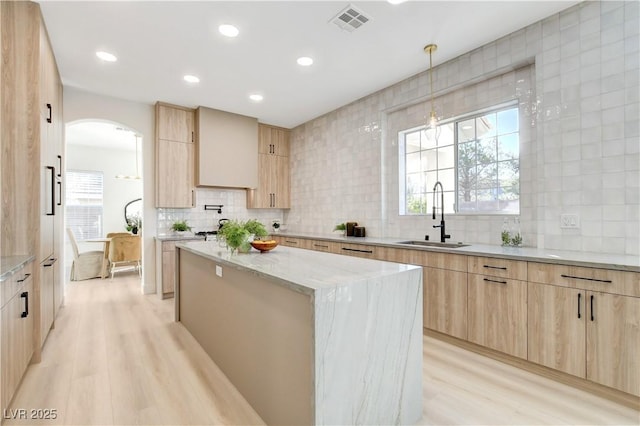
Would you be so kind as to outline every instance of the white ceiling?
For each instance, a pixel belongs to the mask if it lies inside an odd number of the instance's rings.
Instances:
[[[349,1],[212,1],[190,2],[121,1],[115,2],[40,1],[41,6],[64,85],[128,100],[153,103],[159,100],[190,107],[200,105],[256,117],[262,122],[290,128],[393,84],[428,68],[428,57],[422,50],[427,43],[436,43],[439,47],[432,60],[437,65],[571,6],[579,1],[410,1],[395,6],[385,1],[351,2],[372,20],[350,34],[328,21],[348,5]],[[240,29],[240,35],[233,39],[223,37],[216,30],[221,23],[232,23]],[[94,55],[97,50],[109,51],[119,57],[116,63],[104,63]],[[312,56],[316,62],[309,68],[298,67],[296,59],[300,56]],[[186,73],[201,77],[198,85],[187,84],[181,79]],[[255,92],[263,94],[264,102],[250,102],[248,95]]]

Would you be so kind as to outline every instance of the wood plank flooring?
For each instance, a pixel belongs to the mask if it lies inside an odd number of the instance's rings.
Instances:
[[[235,389],[181,324],[173,322],[173,299],[161,300],[155,295],[141,296],[138,276],[134,274],[109,280],[89,280],[67,284],[66,305],[60,313],[43,349],[42,363],[31,365],[10,409],[55,409],[57,416],[55,420],[6,419],[3,424],[133,425],[195,424],[238,425],[263,424],[262,420]],[[479,425],[640,424],[640,412],[428,337],[424,338],[424,406],[421,424]]]

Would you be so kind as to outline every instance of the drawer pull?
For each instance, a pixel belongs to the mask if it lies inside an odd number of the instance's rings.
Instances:
[[[285,240],[286,243],[294,244],[298,244],[298,243],[297,241]]]
[[[606,283],[612,283],[612,280],[606,280],[591,278],[582,277],[574,276],[564,274],[560,274],[562,278],[575,279],[590,281]]]
[[[593,305],[594,301],[594,295],[591,295],[590,297],[590,301],[591,321],[594,321],[594,309]]]
[[[507,282],[505,281],[494,280],[486,278],[484,278],[484,281],[489,282],[503,284],[507,284]]]
[[[581,317],[581,293],[578,293],[578,309],[577,316],[579,320]]]
[[[31,274],[30,273],[26,273],[28,274],[25,274],[24,278],[21,279],[16,282],[21,283],[25,281],[29,278]]]
[[[315,243],[313,244],[315,248],[316,247],[327,248],[330,246],[326,245],[316,244]]]
[[[357,252],[364,253],[372,254],[374,252],[371,250],[364,250],[348,248],[343,247],[342,250],[347,251]]]
[[[505,270],[506,272],[507,268],[508,267],[499,267],[487,265],[483,265],[484,268],[492,269]]]

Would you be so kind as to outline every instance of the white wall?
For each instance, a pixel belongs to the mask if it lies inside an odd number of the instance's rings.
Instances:
[[[445,118],[474,111],[481,104],[480,93],[490,99],[500,92],[520,101],[528,109],[530,141],[520,153],[523,190],[521,222],[526,245],[543,248],[635,255],[640,254],[640,1],[584,2],[436,67],[433,74],[437,113]],[[428,75],[426,71],[301,125],[293,130],[291,148],[292,209],[284,216],[290,231],[329,233],[336,223],[353,219],[367,227],[367,235],[409,238],[421,238],[427,233],[434,237],[431,216],[403,217],[398,214],[397,178],[397,129],[391,129],[400,121],[391,115],[399,111],[408,120],[419,118],[426,123],[428,110],[425,106],[430,94]],[[447,215],[446,220],[454,241],[499,244],[503,215]],[[533,64],[533,81],[529,100],[513,81],[511,95],[505,90],[512,71]],[[560,228],[560,214],[578,214],[582,222],[579,229]]]
[[[105,120],[120,123],[142,135],[142,150],[143,156],[142,165],[144,210],[143,215],[143,290],[146,294],[155,292],[155,252],[154,239],[156,231],[156,212],[154,207],[155,187],[154,146],[155,132],[154,105],[127,101],[106,96],[87,92],[71,87],[64,87],[64,119],[66,124],[80,120]]]
[[[127,203],[143,196],[143,184],[141,180],[127,180],[114,178],[117,174],[135,175],[135,164],[136,158],[135,151],[90,147],[82,145],[67,145],[66,154],[66,170],[97,171],[103,172],[103,236],[110,232],[126,232],[126,226],[124,218],[124,208]]]

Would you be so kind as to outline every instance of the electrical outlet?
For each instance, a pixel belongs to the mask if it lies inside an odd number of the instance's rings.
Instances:
[[[222,267],[220,265],[216,265],[216,270],[215,272],[218,277],[222,277]]]
[[[579,215],[575,214],[562,214],[560,217],[560,227],[563,228],[570,228],[575,229],[580,228],[580,219]]]

